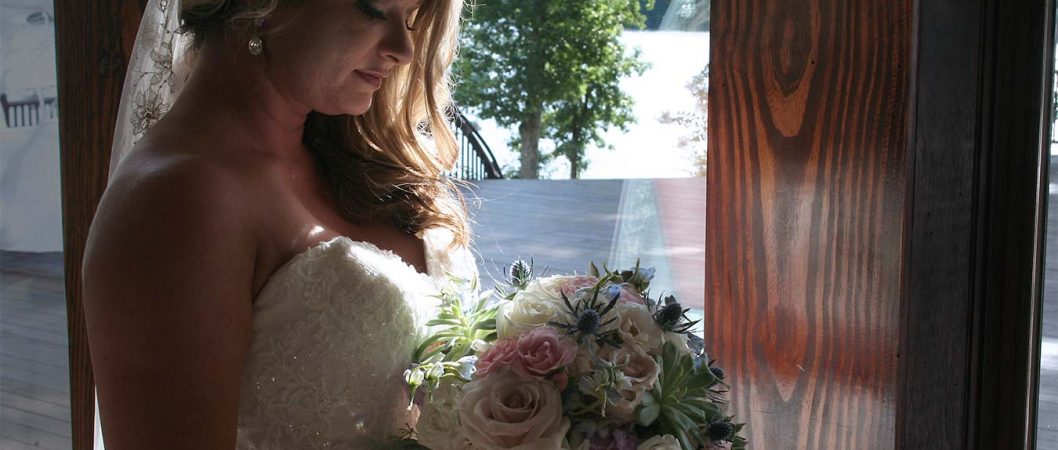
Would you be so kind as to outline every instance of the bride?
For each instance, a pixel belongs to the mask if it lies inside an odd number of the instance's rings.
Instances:
[[[141,26],[119,116],[110,182],[93,221],[84,262],[84,302],[103,435],[107,449],[383,449],[414,420],[402,379],[417,335],[433,306],[431,295],[449,273],[470,277],[477,273],[468,249],[469,231],[462,196],[443,173],[454,164],[457,148],[444,114],[450,105],[448,69],[454,55],[462,0],[182,0],[150,0]]]

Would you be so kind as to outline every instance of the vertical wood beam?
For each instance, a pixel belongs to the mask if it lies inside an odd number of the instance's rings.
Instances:
[[[70,366],[72,443],[74,450],[89,450],[93,448],[94,426],[94,387],[81,298],[81,264],[89,227],[97,205],[107,182],[111,144],[118,106],[128,60],[146,1],[96,0],[54,0],[58,81],[62,207],[63,211],[64,256]]]
[[[903,229],[907,163],[907,124],[912,35],[912,0],[715,0],[712,9],[707,222],[706,299],[707,345],[730,375],[734,411],[747,425],[752,448],[847,449],[886,449],[894,447],[899,337]]]
[[[918,16],[916,86],[911,138],[911,176],[908,193],[908,249],[905,272],[903,366],[899,400],[897,441],[902,448],[981,449],[1034,449],[1035,443],[1040,315],[1049,127],[1053,32],[1054,1],[1050,0],[937,0],[920,3]]]

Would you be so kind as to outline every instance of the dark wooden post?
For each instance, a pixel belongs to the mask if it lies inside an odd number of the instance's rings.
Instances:
[[[79,0],[55,0],[55,6],[60,133],[65,275],[69,342],[73,450],[92,450],[94,425],[94,388],[81,299],[81,262],[88,230],[98,202],[106,185],[113,131],[128,59],[146,0],[132,1],[110,0],[87,1]]]

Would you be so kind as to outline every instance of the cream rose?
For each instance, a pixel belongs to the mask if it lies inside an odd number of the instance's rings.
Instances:
[[[674,436],[666,434],[667,435],[655,436],[641,443],[637,448],[637,450],[682,450],[678,441]]]
[[[625,343],[631,343],[645,350],[648,354],[655,355],[659,354],[665,339],[664,332],[656,323],[646,306],[636,303],[619,303],[614,307],[619,316],[617,325],[620,336]]]
[[[635,410],[642,402],[643,394],[652,388],[660,373],[660,369],[655,360],[641,349],[633,345],[626,345],[619,348],[605,351],[601,358],[618,366],[628,383],[628,387],[619,389],[618,393],[620,397],[615,403],[607,406],[606,411],[607,417],[622,423],[629,423],[636,419]]]
[[[552,382],[546,381],[526,381],[509,371],[502,371],[464,385],[458,407],[458,412],[465,437],[475,446],[483,450],[515,449],[522,450],[553,450],[561,447],[571,422],[563,414],[560,394]]]
[[[564,306],[559,296],[560,288],[564,282],[563,277],[553,277],[545,279],[532,281],[526,289],[518,293],[511,302],[504,304],[497,315],[497,336],[501,339],[516,337],[534,328],[545,325],[559,314]]]
[[[432,399],[421,407],[421,411],[416,427],[419,443],[433,450],[462,450],[467,448],[464,444],[465,440],[456,407],[459,389],[447,382],[433,392]]]

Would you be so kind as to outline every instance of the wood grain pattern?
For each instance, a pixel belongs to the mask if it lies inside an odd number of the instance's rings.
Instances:
[[[103,0],[88,2],[81,0],[55,0],[58,91],[60,102],[60,126],[64,253],[70,368],[72,445],[75,450],[92,449],[94,432],[94,386],[81,297],[81,263],[89,227],[97,205],[106,186],[113,130],[129,55],[146,1]]]
[[[709,126],[706,287],[707,343],[731,376],[734,413],[748,423],[750,445],[759,449],[869,449],[894,447],[896,378],[898,363],[900,289],[912,11],[912,1],[818,0],[726,0],[713,2]]]

